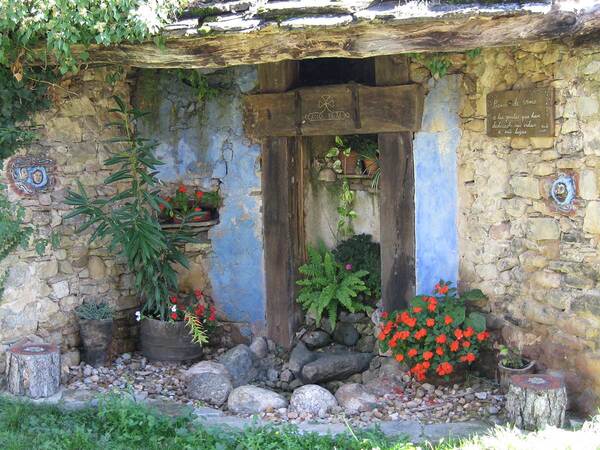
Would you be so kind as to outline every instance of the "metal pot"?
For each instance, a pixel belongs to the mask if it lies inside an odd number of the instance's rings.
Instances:
[[[500,362],[498,362],[499,376],[499,380],[501,388],[504,392],[507,392],[510,380],[513,375],[527,374],[531,374],[535,372],[536,361],[531,359],[524,367],[520,368],[511,368],[503,366]]]
[[[183,321],[179,322],[167,322],[149,318],[144,318],[141,323],[140,335],[141,349],[142,354],[149,359],[161,361],[192,361],[200,359],[203,353],[202,347],[198,344],[194,343],[188,329]]]
[[[83,345],[83,360],[88,364],[94,366],[104,365],[108,363],[109,357],[109,351],[112,340],[113,330],[113,319],[97,320],[88,320],[80,319],[80,333]]]

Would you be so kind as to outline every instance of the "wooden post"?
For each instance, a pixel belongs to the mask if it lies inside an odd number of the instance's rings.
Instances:
[[[295,284],[300,255],[298,241],[300,234],[299,228],[301,223],[298,205],[302,194],[299,190],[299,163],[296,150],[299,142],[295,137],[268,137],[263,140],[262,149],[262,176],[265,270],[267,304],[266,308],[267,332],[272,340],[286,348],[291,346],[295,330],[301,318],[300,310],[295,300],[296,288]],[[298,63],[293,60],[280,63],[262,65],[258,67],[259,88],[262,93],[284,92],[292,88],[298,77]]]
[[[415,295],[415,241],[414,166],[412,142],[412,132],[401,132],[397,133],[380,133],[378,137],[381,173],[380,184],[380,225],[382,296],[384,310],[388,311],[407,307],[410,298]],[[410,83],[407,57],[399,56],[384,56],[375,58],[375,77],[377,86],[404,84]]]
[[[26,396],[34,399],[50,397],[58,391],[60,380],[60,353],[56,345],[25,343],[15,345],[7,352],[7,385],[8,391],[15,395]]]
[[[562,427],[564,423],[567,400],[566,389],[562,380],[557,377],[545,374],[530,374],[526,375],[515,375],[511,377],[507,399],[506,408],[510,422],[519,428],[530,430],[538,430],[548,425],[558,427]]]

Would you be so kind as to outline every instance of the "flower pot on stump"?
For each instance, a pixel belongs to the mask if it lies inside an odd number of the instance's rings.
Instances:
[[[536,360],[532,360],[527,362],[522,368],[512,368],[504,366],[501,362],[498,362],[499,376],[499,381],[501,388],[503,392],[508,392],[510,380],[513,375],[520,375],[533,374],[535,371]]]

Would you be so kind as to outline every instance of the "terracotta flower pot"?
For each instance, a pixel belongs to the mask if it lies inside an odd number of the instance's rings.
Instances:
[[[341,162],[342,168],[343,173],[347,175],[353,175],[357,174],[357,165],[359,157],[358,153],[354,151],[350,151],[350,155],[346,156],[342,153],[339,154],[339,158]]]
[[[369,177],[373,177],[379,167],[379,165],[377,159],[374,159],[368,158],[363,160],[365,168],[365,172]]]
[[[498,361],[499,376],[499,380],[502,391],[507,392],[510,381],[510,378],[514,375],[530,374],[535,373],[535,369],[536,361],[531,359],[524,367],[520,368],[512,368],[506,367],[499,362]]]
[[[203,349],[200,345],[193,342],[189,330],[183,321],[177,322],[166,322],[148,318],[144,318],[141,323],[140,335],[141,351],[144,356],[151,360],[168,361],[192,361],[200,359],[203,353]]]
[[[97,320],[88,320],[80,319],[80,333],[83,345],[83,360],[88,364],[92,366],[106,365],[109,361],[109,351],[112,340],[113,330],[113,319]]]

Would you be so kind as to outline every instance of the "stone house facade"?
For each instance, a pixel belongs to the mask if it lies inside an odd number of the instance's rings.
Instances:
[[[488,297],[488,326],[545,369],[558,371],[565,376],[573,408],[591,413],[600,403],[600,148],[600,46],[575,46],[556,40],[516,46],[483,49],[475,58],[462,53],[448,53],[449,73],[437,79],[416,59],[410,64],[410,79],[426,89],[422,129],[415,134],[416,280],[417,292],[427,292],[438,278],[456,280],[461,288],[480,288]],[[152,112],[155,122],[140,125],[140,130],[158,139],[160,155],[167,163],[161,176],[168,192],[180,183],[201,188],[220,187],[224,200],[220,223],[208,232],[201,243],[186,248],[192,262],[192,271],[182,273],[182,286],[207,290],[215,299],[222,318],[246,336],[265,333],[265,299],[263,256],[260,147],[243,134],[241,96],[255,91],[257,83],[256,67],[243,66],[215,71],[208,76],[216,85],[225,86],[216,98],[202,102],[165,72],[130,69],[114,84],[106,82],[111,67],[89,68],[61,82],[52,108],[35,118],[41,139],[21,154],[50,156],[56,163],[53,191],[32,197],[20,197],[10,190],[11,199],[20,201],[27,211],[27,222],[35,226],[42,237],[58,232],[61,244],[40,257],[31,249],[19,250],[4,262],[9,272],[0,306],[0,374],[4,368],[3,352],[19,339],[34,335],[61,346],[64,368],[79,363],[79,332],[73,309],[82,302],[106,299],[118,309],[115,352],[133,351],[137,345],[134,313],[140,305],[122,261],[113,257],[101,243],[88,245],[86,236],[75,234],[76,221],[64,219],[70,208],[63,203],[66,193],[79,179],[92,196],[109,194],[101,181],[109,174],[101,163],[110,153],[105,141],[114,135],[104,124],[109,121],[113,94]],[[555,133],[553,137],[497,138],[486,135],[486,97],[489,92],[551,86],[555,93]],[[575,179],[576,193],[572,211],[558,211],[549,193],[553,181],[562,174]],[[377,230],[379,217],[376,202],[365,228]],[[320,204],[321,209],[335,210],[336,204]],[[148,91],[147,85],[163,87]]]

